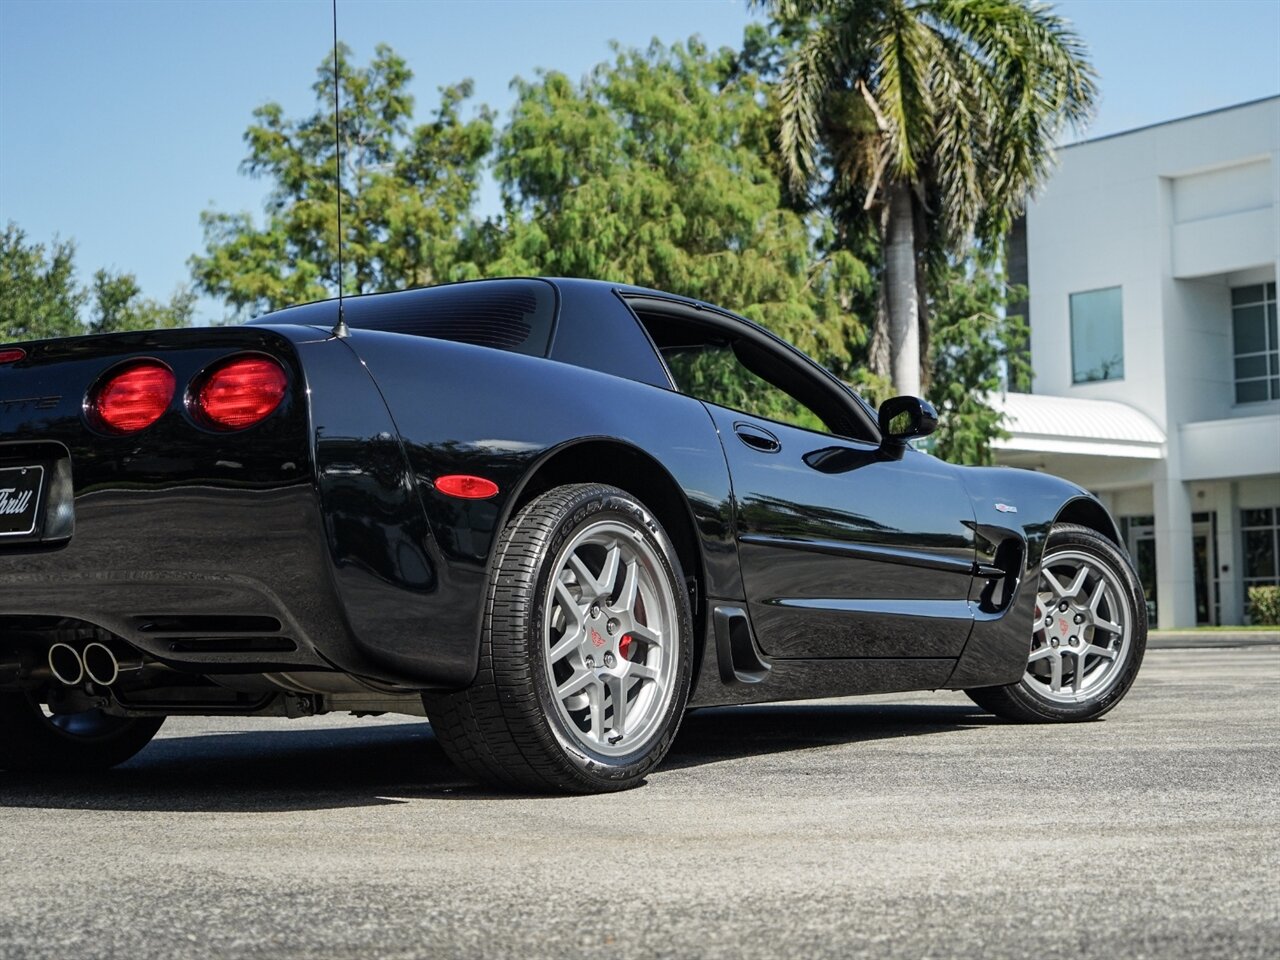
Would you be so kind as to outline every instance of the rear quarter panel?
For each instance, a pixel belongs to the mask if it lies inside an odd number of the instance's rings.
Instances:
[[[386,402],[408,468],[403,482],[419,496],[428,529],[400,539],[403,554],[415,573],[407,577],[403,564],[393,580],[366,579],[363,593],[340,584],[352,620],[371,624],[392,614],[376,612],[394,606],[394,620],[383,630],[359,630],[368,653],[404,673],[421,672],[428,660],[434,681],[463,685],[472,679],[476,663],[479,627],[491,549],[525,484],[547,458],[575,443],[605,438],[636,448],[654,458],[686,494],[704,560],[703,579],[711,596],[741,597],[740,573],[731,537],[731,502],[728,470],[713,422],[700,402],[666,389],[554,361],[457,343],[356,329],[347,342],[368,368]],[[443,495],[433,486],[436,477],[457,472],[493,479],[501,492],[490,500],[465,501]],[[344,434],[317,417],[317,437]]]

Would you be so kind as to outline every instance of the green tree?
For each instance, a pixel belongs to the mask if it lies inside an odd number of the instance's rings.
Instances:
[[[989,404],[989,398],[1030,373],[1022,349],[1028,331],[1020,315],[1006,313],[1007,306],[1025,295],[1023,288],[1007,286],[998,265],[989,258],[976,257],[951,265],[939,282],[931,285],[930,314],[932,319],[931,358],[932,382],[930,394],[939,412],[939,425],[934,442],[934,452],[944,460],[981,466],[993,463],[991,441],[1009,436],[1003,429],[1003,415]]]
[[[786,34],[796,38],[779,85],[782,153],[794,190],[807,193],[820,183],[838,221],[873,215],[880,234],[883,261],[882,302],[868,361],[875,372],[891,375],[898,392],[919,393],[922,362],[928,364],[928,321],[922,309],[922,276],[943,273],[947,255],[962,256],[971,237],[993,246],[1050,168],[1055,140],[1066,123],[1081,124],[1089,117],[1095,98],[1094,76],[1082,42],[1048,6],[1023,0],[752,0],[770,11]]]
[[[25,233],[14,222],[9,222],[0,238],[0,340],[11,342],[73,335],[82,332],[79,314],[87,299],[87,293],[75,284],[75,247],[73,242],[55,240],[47,250],[44,245],[27,242]]]
[[[475,269],[462,261],[462,238],[469,225],[482,163],[492,145],[492,112],[482,107],[470,121],[462,118],[462,107],[472,93],[471,81],[442,89],[440,102],[430,122],[413,125],[414,99],[406,92],[413,75],[405,62],[386,45],[379,45],[369,67],[353,65],[349,48],[339,44],[337,55],[341,95],[343,292],[354,294],[436,283],[474,275]],[[241,169],[272,184],[262,227],[251,214],[208,211],[202,214],[206,251],[190,260],[198,289],[225,300],[237,313],[260,312],[334,295],[338,289],[337,178],[332,60],[327,56],[316,72],[314,114],[290,120],[277,102],[259,107],[244,138],[250,152]]]
[[[190,325],[195,298],[189,290],[181,289],[166,303],[141,296],[141,288],[132,274],[98,270],[90,287],[82,288],[75,282],[75,247],[72,241],[54,241],[48,250],[42,245],[27,242],[25,234],[16,224],[9,222],[0,241],[0,341],[16,341]]]
[[[86,329],[80,332],[103,333],[190,326],[194,312],[195,294],[187,289],[180,289],[167,303],[141,297],[141,289],[134,275],[126,273],[113,274],[101,269],[95,273],[90,292],[90,310]]]
[[[767,85],[745,58],[730,49],[710,50],[694,40],[668,47],[655,42],[645,51],[621,50],[577,84],[558,72],[545,72],[534,81],[516,80],[517,103],[499,139],[496,168],[506,207],[502,221],[488,224],[478,258],[489,275],[528,273],[596,277],[668,290],[727,306],[774,330],[844,376],[854,371],[856,348],[867,339],[863,326],[849,308],[854,294],[870,281],[863,263],[846,251],[816,258],[814,242],[829,226],[818,214],[801,215],[787,205],[772,149],[778,115]]]

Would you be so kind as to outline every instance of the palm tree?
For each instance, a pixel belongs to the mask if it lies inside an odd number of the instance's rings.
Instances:
[[[1023,0],[754,0],[798,40],[788,57],[778,91],[781,119],[780,146],[792,189],[807,197],[818,182],[826,183],[828,200],[847,221],[866,211],[876,214],[883,258],[882,305],[872,343],[871,367],[891,376],[898,393],[919,394],[928,323],[922,311],[922,278],[929,264],[948,254],[963,254],[973,240],[997,245],[1053,163],[1053,145],[1066,124],[1082,125],[1091,114],[1097,92],[1083,42],[1048,6]]]

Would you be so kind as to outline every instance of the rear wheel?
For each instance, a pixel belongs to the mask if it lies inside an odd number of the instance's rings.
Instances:
[[[130,759],[149,743],[163,724],[164,718],[125,718],[110,716],[97,709],[69,714],[50,714],[33,697],[25,693],[0,694],[0,769],[57,773],[82,773],[106,770]]]
[[[687,699],[691,666],[691,616],[679,561],[661,525],[639,501],[617,488],[594,484],[561,486],[533,500],[512,520],[499,539],[485,613],[477,678],[468,690],[425,696],[428,719],[452,761],[479,779],[521,789],[586,793],[619,790],[635,785],[663,759],[674,737]]]
[[[1111,542],[1092,529],[1073,525],[1056,527],[1046,546],[1037,589],[1036,612],[1026,668],[1021,680],[1011,685],[966,690],[975,703],[1004,718],[1030,722],[1087,720],[1101,716],[1121,701],[1134,681],[1144,655],[1147,631],[1145,597],[1129,563]]]

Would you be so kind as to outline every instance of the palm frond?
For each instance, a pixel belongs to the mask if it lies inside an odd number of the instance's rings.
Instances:
[[[798,194],[805,194],[817,168],[817,153],[820,142],[820,115],[838,63],[839,41],[833,30],[824,25],[816,28],[806,36],[784,73],[779,85],[780,125],[779,144],[791,188]]]

